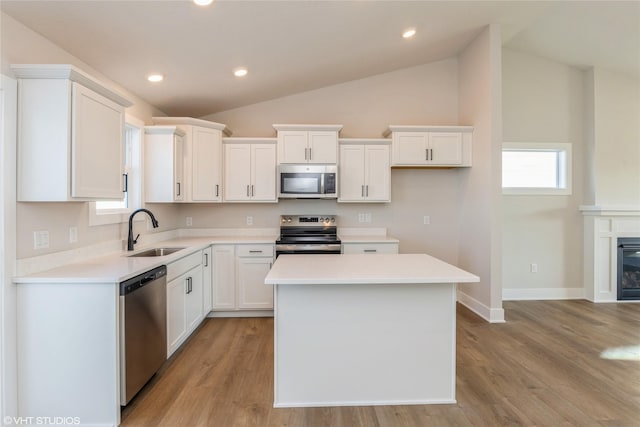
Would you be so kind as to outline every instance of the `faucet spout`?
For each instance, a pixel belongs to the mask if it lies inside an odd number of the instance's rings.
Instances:
[[[136,214],[140,212],[144,212],[149,215],[152,223],[153,228],[158,228],[159,226],[158,222],[152,212],[146,209],[142,208],[136,210],[132,212],[129,218],[128,227],[128,235],[127,250],[130,251],[134,250],[134,244],[137,243],[137,236],[135,240],[133,237],[133,219]]]

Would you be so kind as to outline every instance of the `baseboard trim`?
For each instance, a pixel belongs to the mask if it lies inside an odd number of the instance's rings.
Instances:
[[[585,299],[584,287],[578,288],[536,288],[514,289],[503,289],[502,296],[504,301],[533,300],[558,300],[581,299]]]
[[[490,323],[505,323],[504,308],[491,308],[479,301],[458,289],[457,294],[457,301]]]

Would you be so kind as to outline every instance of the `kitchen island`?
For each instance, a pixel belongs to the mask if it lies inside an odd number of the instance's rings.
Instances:
[[[355,255],[281,255],[265,279],[265,284],[274,286],[274,407],[353,406],[455,403],[456,311],[456,283],[479,282],[479,277],[425,254]]]

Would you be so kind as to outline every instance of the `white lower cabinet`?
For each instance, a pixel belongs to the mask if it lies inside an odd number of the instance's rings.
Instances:
[[[343,243],[343,254],[398,254],[398,243]]]
[[[201,250],[167,266],[167,357],[171,356],[184,342],[203,319],[203,274],[202,262],[203,254]]]
[[[251,245],[213,245],[213,280],[212,287],[213,311],[220,312],[233,312],[253,310],[273,310],[273,287],[264,284],[264,280],[273,263],[274,257],[274,244],[253,244]]]

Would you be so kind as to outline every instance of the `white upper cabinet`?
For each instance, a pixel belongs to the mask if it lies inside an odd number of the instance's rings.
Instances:
[[[390,163],[389,140],[342,139],[340,145],[339,175],[340,183],[340,191],[339,202],[390,202]]]
[[[144,153],[145,197],[146,202],[181,202],[185,199],[184,166],[184,140],[185,132],[175,126],[145,126]]]
[[[19,80],[18,87],[18,201],[81,201],[85,200],[122,199],[124,188],[123,169],[124,109],[133,104],[124,97],[71,65],[40,65],[29,64],[10,66]]]
[[[185,117],[153,117],[154,124],[161,125],[175,125],[185,132],[184,143],[184,202],[221,202],[223,186],[222,181],[222,135],[231,135],[225,125],[204,120]]]
[[[224,202],[277,202],[276,193],[276,155],[275,138],[224,138]]]
[[[337,164],[338,142],[338,134],[343,125],[279,125],[277,124],[272,126],[277,130],[278,164],[298,164],[302,163],[323,164]]]
[[[472,127],[464,126],[390,126],[388,131],[384,132],[385,136],[392,135],[392,166],[415,166],[438,167],[471,167],[472,151]]]

